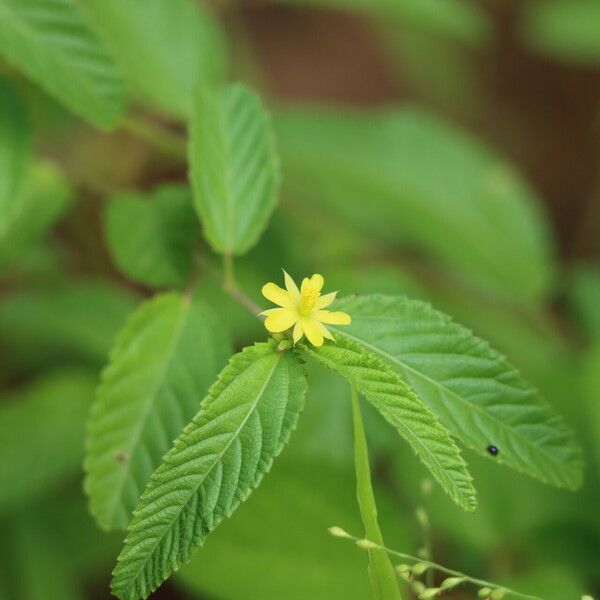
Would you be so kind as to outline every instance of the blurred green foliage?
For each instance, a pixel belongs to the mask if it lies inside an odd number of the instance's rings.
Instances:
[[[388,546],[418,554],[424,543],[413,510],[422,505],[432,524],[431,542],[436,560],[550,600],[567,600],[600,589],[597,559],[600,554],[600,277],[596,255],[581,262],[566,260],[544,207],[544,199],[506,152],[492,147],[484,124],[495,119],[495,105],[482,89],[498,27],[493,9],[476,2],[276,0],[311,14],[348,14],[371,29],[400,93],[384,108],[300,104],[300,98],[273,98],[269,84],[259,91],[273,111],[283,178],[282,202],[259,243],[236,263],[238,284],[257,303],[262,282],[280,280],[280,266],[295,274],[323,272],[331,286],[347,294],[392,293],[430,301],[507,355],[575,429],[586,455],[585,483],[578,493],[556,490],[467,452],[479,497],[476,513],[460,511],[441,490],[428,491],[427,472],[375,411],[365,407],[365,421],[381,525]],[[82,491],[82,463],[85,425],[100,371],[129,315],[157,288],[186,286],[193,267],[199,272],[195,294],[223,318],[223,336],[230,336],[236,348],[265,337],[263,328],[222,290],[220,268],[201,239],[178,146],[196,85],[223,82],[231,71],[241,80],[256,84],[255,64],[269,74],[244,22],[253,20],[242,2],[193,2],[189,0],[0,0],[0,598],[14,600],[103,598],[107,595],[107,577],[123,535],[100,533],[90,517]],[[306,412],[282,459],[236,516],[221,526],[171,584],[185,597],[230,600],[300,599],[363,600],[369,596],[365,553],[326,535],[331,524],[361,534],[352,467],[352,426],[348,386],[339,378],[310,363]],[[515,8],[520,48],[568,65],[595,66],[600,58],[600,7],[596,0],[538,0]],[[145,119],[169,140],[155,148],[135,125]],[[109,135],[88,126],[116,127]],[[206,149],[199,152],[197,168],[202,168]]]

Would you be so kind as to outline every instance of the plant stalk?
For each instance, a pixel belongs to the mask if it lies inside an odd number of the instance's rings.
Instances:
[[[357,498],[366,536],[378,545],[383,547],[383,538],[378,522],[376,505],[372,487],[367,445],[357,392],[352,385],[351,392],[354,432],[354,450],[357,485]],[[369,575],[374,595],[377,600],[402,600],[395,571],[386,551],[381,548],[368,549],[369,557]]]

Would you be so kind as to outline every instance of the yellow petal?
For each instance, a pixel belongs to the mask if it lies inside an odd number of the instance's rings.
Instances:
[[[293,330],[293,341],[295,345],[302,338],[304,334],[302,326],[302,322],[300,320],[296,322],[296,323]]]
[[[318,274],[314,274],[311,278],[311,283],[313,287],[317,292],[321,291],[324,285],[324,279],[322,275]]]
[[[303,296],[307,295],[310,287],[311,288],[312,287],[310,279],[305,277],[302,281],[300,291]]]
[[[317,347],[319,347],[323,345],[324,338],[322,330],[319,322],[312,318],[308,317],[304,317],[302,320],[302,326],[304,333],[311,344]]]
[[[299,303],[300,299],[300,292],[296,284],[291,276],[284,270],[285,287],[291,298],[295,301]]]
[[[280,308],[278,309],[272,309],[265,321],[265,326],[267,330],[274,333],[278,333],[286,330],[293,326],[298,320],[298,316],[296,312],[285,308]]]
[[[334,337],[328,329],[322,323],[318,322],[319,326],[320,326],[321,332],[324,338],[334,341],[336,341]]]
[[[316,312],[315,317],[318,320],[323,323],[337,325],[347,325],[351,323],[351,317],[346,313],[338,311],[339,312],[332,312],[324,310],[320,310]]]
[[[315,309],[322,309],[327,307],[334,301],[336,297],[338,292],[332,292],[321,296],[318,298],[315,304]]]
[[[268,300],[284,308],[291,309],[295,307],[295,304],[292,298],[288,292],[274,283],[270,282],[263,286],[262,291],[263,296]]]

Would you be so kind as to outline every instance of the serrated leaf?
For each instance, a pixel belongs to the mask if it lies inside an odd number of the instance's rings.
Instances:
[[[277,353],[272,343],[247,348],[233,357],[203,402],[200,410],[178,439],[152,477],[135,512],[112,582],[112,592],[123,600],[145,598],[176,569],[188,562],[195,550],[224,518],[230,516],[260,482],[287,441],[303,407],[306,382],[300,362],[290,353]]]
[[[53,488],[79,471],[83,452],[85,419],[93,397],[95,376],[82,371],[61,371],[40,378],[23,390],[6,397],[0,406],[0,512],[10,509]]]
[[[85,487],[90,499],[90,510],[104,529],[124,528],[150,476],[183,428],[197,411],[201,400],[230,353],[229,341],[211,310],[203,303],[184,295],[172,293],[155,297],[142,305],[130,318],[118,338],[105,371],[91,412],[87,435],[85,469],[87,474]]]
[[[51,163],[39,163],[31,166],[27,177],[18,194],[14,196],[14,203],[12,213],[4,229],[0,229],[0,271],[19,263],[57,221],[70,204],[72,197],[72,191],[62,173]]]
[[[458,440],[479,453],[546,482],[574,489],[581,484],[582,470],[580,451],[572,433],[539,395],[503,357],[469,331],[425,303],[400,297],[388,297],[379,295],[342,299],[335,307],[352,315],[352,325],[336,330],[337,336],[359,343],[382,359],[406,381]],[[499,448],[499,454],[493,458],[487,451],[489,444]]]
[[[195,205],[203,225],[205,236],[215,251],[228,254],[244,254],[258,241],[276,204],[280,181],[279,164],[269,116],[262,107],[259,98],[252,92],[240,85],[232,85],[216,91],[201,88],[196,95],[192,114],[189,153],[191,167],[190,176],[194,191]]]
[[[192,243],[199,230],[192,203],[191,193],[185,186],[175,185],[163,185],[147,195],[133,192],[119,196],[111,200],[107,206],[105,220],[107,244],[114,261],[125,275],[134,280],[154,287],[171,286],[182,286],[188,279],[192,263]]]
[[[15,209],[21,186],[27,170],[31,154],[31,144],[30,133],[25,112],[19,97],[12,87],[7,82],[0,80],[0,236],[3,235],[10,222],[14,217]]]
[[[381,242],[417,249],[472,284],[507,299],[534,302],[547,293],[554,276],[551,239],[548,234],[548,223],[540,209],[541,204],[532,189],[514,169],[487,147],[433,115],[417,109],[396,109],[370,113],[340,112],[321,108],[312,110],[290,109],[277,113],[275,122],[282,159],[286,191],[331,219],[352,225],[357,231]]]
[[[315,456],[314,460],[290,460],[290,454],[298,439],[295,434],[289,446],[260,486],[236,513],[235,518],[225,522],[212,535],[205,551],[196,552],[190,563],[176,574],[176,583],[195,597],[217,598],[221,600],[365,600],[371,598],[368,579],[364,571],[364,555],[350,544],[342,543],[326,533],[332,523],[341,525],[348,531],[359,531],[361,526],[355,499],[356,483],[351,469],[333,467]],[[406,526],[412,516],[399,509],[384,485],[376,490],[381,512],[381,525],[391,543],[411,545],[415,543],[413,528]],[[305,425],[304,413],[297,434]],[[307,401],[306,411],[312,407]],[[347,384],[342,382],[347,395]]]
[[[208,9],[192,0],[81,0],[83,6],[90,14],[100,34],[114,53],[116,59],[122,66],[132,85],[154,105],[177,117],[188,117],[192,105],[192,93],[197,84],[213,84],[224,80],[226,65],[226,49],[223,35]]]
[[[75,0],[0,0],[0,52],[4,57],[76,114],[101,127],[110,127],[115,125],[122,115],[124,108],[124,95],[123,84],[118,71],[104,45],[90,29],[88,20]]]
[[[381,360],[367,351],[362,345],[345,337],[337,336],[335,344],[328,343],[319,348],[303,346],[304,353],[328,367],[348,380],[407,441],[443,488],[456,503],[467,510],[473,510],[476,505],[475,491],[465,463],[456,445],[446,430],[408,384],[403,381],[392,369]]]

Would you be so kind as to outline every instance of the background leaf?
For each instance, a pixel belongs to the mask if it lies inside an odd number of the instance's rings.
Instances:
[[[131,279],[154,287],[171,286],[181,286],[188,280],[193,260],[192,244],[199,231],[196,216],[193,209],[191,193],[186,187],[178,185],[163,185],[148,195],[132,192],[113,198],[107,206],[105,217],[106,235],[108,246],[115,262],[123,273]]]
[[[99,366],[105,362],[118,333],[130,312],[134,310],[136,302],[133,296],[114,284],[92,280],[80,280],[64,283],[54,283],[50,286],[15,291],[0,301],[0,336],[11,349],[11,354],[6,356],[6,360],[20,359],[30,367],[40,363],[80,360]]]
[[[460,0],[449,0],[441,4],[435,0],[276,0],[280,3],[307,6],[361,10],[383,18],[389,21],[396,20],[422,30],[429,31],[438,35],[450,37],[465,42],[479,42],[487,38],[490,33],[490,28],[483,11],[478,10],[476,5]]]
[[[91,30],[88,21],[76,0],[0,0],[0,53],[53,96],[75,113],[101,128],[115,126],[124,111],[124,92],[120,75],[104,45]]]
[[[143,304],[131,317],[120,335],[112,352],[109,364],[105,370],[91,414],[88,430],[85,467],[87,474],[85,487],[90,499],[90,508],[101,527],[108,529],[125,527],[142,491],[172,443],[199,408],[199,404],[230,352],[228,340],[212,311],[204,303],[186,296],[172,293],[159,296]]]
[[[200,410],[166,456],[143,494],[129,529],[112,582],[112,592],[123,600],[145,597],[175,570],[188,561],[194,551],[214,528],[238,507],[258,485],[287,441],[303,407],[306,382],[302,368],[295,355],[275,352],[273,344],[257,344],[234,356],[211,389]]]
[[[0,271],[19,263],[32,249],[63,214],[70,204],[72,199],[72,190],[61,171],[50,163],[39,163],[32,166],[29,170],[27,178],[20,190],[14,197],[14,204],[11,218],[7,220],[5,229],[0,231]]]
[[[367,296],[340,300],[336,306],[352,315],[352,325],[337,331],[338,336],[359,342],[381,358],[407,381],[439,419],[461,442],[485,456],[490,444],[497,446],[500,454],[493,459],[544,481],[569,488],[576,488],[581,484],[582,468],[580,449],[562,420],[497,352],[448,317],[424,303],[400,297]]]
[[[278,159],[269,116],[261,106],[259,98],[253,93],[238,84],[216,91],[200,90],[195,99],[190,134],[189,158],[191,166],[190,176],[193,186],[196,208],[203,224],[204,233],[215,252],[231,254],[244,254],[258,241],[277,202],[280,180]]]
[[[0,406],[0,511],[4,512],[57,486],[78,472],[83,454],[84,426],[86,417],[93,395],[95,377],[83,371],[63,371],[42,377],[27,388],[5,397],[4,401]]]
[[[600,63],[600,3],[596,0],[544,0],[523,5],[522,14],[521,33],[526,43],[539,52],[562,60],[585,65],[595,65]]]
[[[349,223],[357,229],[391,245],[401,244],[421,250],[434,260],[444,263],[463,278],[501,296],[532,302],[547,292],[553,278],[553,266],[550,261],[551,245],[544,220],[533,192],[514,170],[484,146],[429,114],[415,109],[390,110],[374,114],[322,109],[288,109],[277,114],[276,127],[281,149],[286,190],[297,201],[317,206],[320,214]]]
[[[26,174],[31,153],[31,144],[30,133],[24,108],[18,95],[9,83],[0,79],[0,238],[3,234],[9,223],[14,217],[15,207],[22,182]]]
[[[367,399],[410,445],[443,488],[457,504],[468,510],[473,510],[476,504],[475,493],[466,465],[458,449],[446,431],[408,385],[385,364],[369,352],[361,345],[346,338],[338,337],[335,344],[326,344],[319,348],[304,346],[303,350],[306,355],[315,359],[347,379]]]
[[[128,81],[153,105],[177,117],[188,117],[192,106],[192,93],[197,84],[211,84],[220,82],[225,78],[226,64],[226,48],[222,33],[208,9],[193,0],[81,0],[82,5],[90,14],[101,36],[112,50],[128,77]]]

